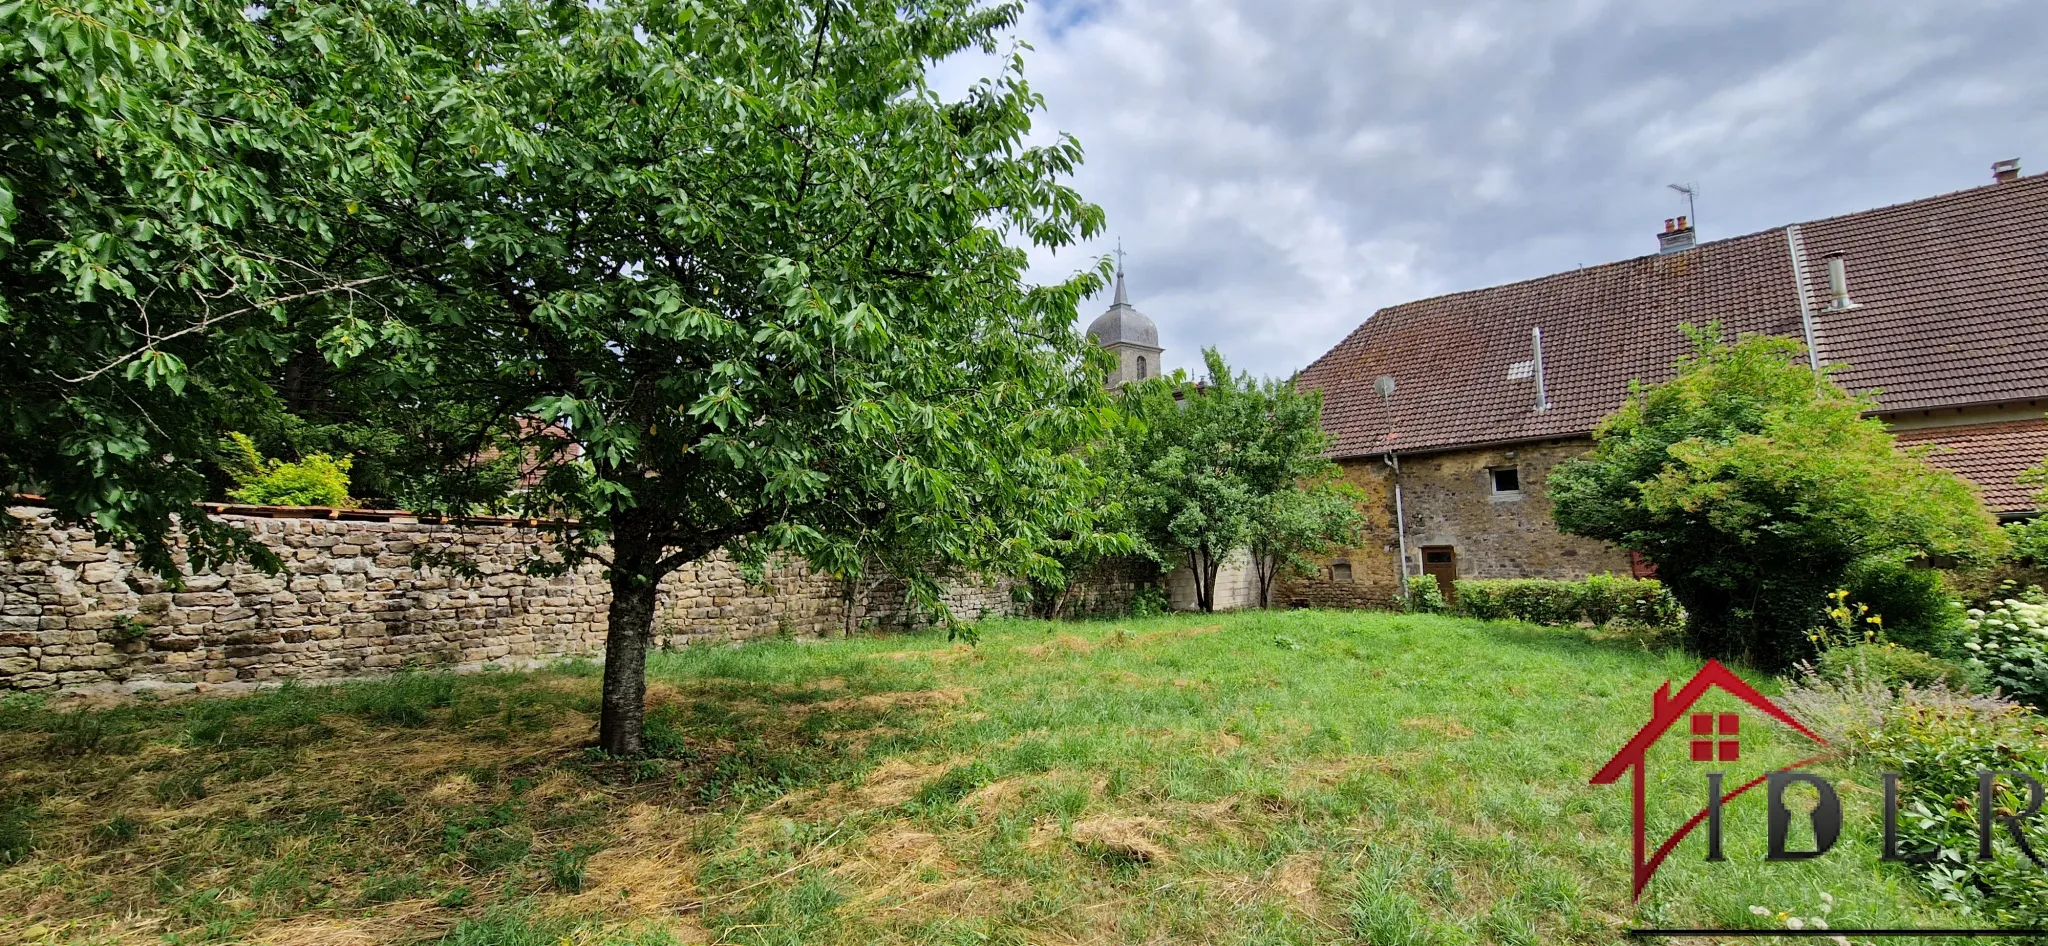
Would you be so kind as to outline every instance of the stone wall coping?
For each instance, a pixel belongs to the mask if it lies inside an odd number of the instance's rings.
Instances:
[[[530,527],[576,525],[575,520],[495,516],[449,516],[391,509],[301,506],[272,506],[209,502],[194,504],[209,514],[255,518],[466,525],[496,525]],[[10,494],[7,506],[51,508],[53,504],[39,494]]]

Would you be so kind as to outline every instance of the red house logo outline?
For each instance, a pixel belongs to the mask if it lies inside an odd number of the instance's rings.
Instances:
[[[1618,781],[1625,772],[1633,771],[1633,874],[1632,899],[1639,900],[1650,879],[1673,849],[1708,816],[1705,807],[1646,858],[1645,816],[1646,756],[1648,750],[1674,726],[1709,689],[1719,688],[1786,725],[1829,751],[1799,761],[1776,771],[1790,772],[1831,756],[1831,745],[1715,660],[1711,660],[1673,697],[1669,679],[1654,693],[1652,717],[1649,722],[1594,775],[1589,784],[1606,785]],[[1720,801],[1724,804],[1768,780],[1768,773],[1727,792]],[[1731,728],[1720,735],[1733,734]]]

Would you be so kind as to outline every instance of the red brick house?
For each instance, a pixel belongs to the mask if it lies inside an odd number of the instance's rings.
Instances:
[[[1934,460],[1976,483],[1990,508],[2005,517],[2032,514],[2032,492],[2015,479],[2048,455],[2048,175],[2024,177],[2002,165],[1993,185],[1696,245],[1684,217],[1667,222],[1656,254],[1507,285],[1427,299],[1380,310],[1298,376],[1298,384],[1324,393],[1324,424],[1347,476],[1373,495],[1371,543],[1333,557],[1318,579],[1291,583],[1280,600],[1329,606],[1378,604],[1396,595],[1401,568],[1448,577],[1570,577],[1631,570],[1629,557],[1617,549],[1555,531],[1544,486],[1551,465],[1587,450],[1596,423],[1623,403],[1629,380],[1666,381],[1687,345],[1679,326],[1719,321],[1726,333],[1770,333],[1804,340],[1816,365],[1836,366],[1838,383],[1876,397],[1877,411],[1906,444],[1941,447]]]

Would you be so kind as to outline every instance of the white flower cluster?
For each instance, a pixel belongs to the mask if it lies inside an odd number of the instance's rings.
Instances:
[[[1969,635],[1963,646],[1973,654],[1969,662],[1984,669],[1992,682],[2014,697],[2041,705],[2048,697],[2048,603],[2032,592],[2026,597],[1997,601],[1990,610],[1972,609],[1967,612],[1965,626]]]
[[[1776,910],[1760,905],[1753,905],[1749,908],[1751,913],[1782,924],[1789,930],[1830,930],[1827,917],[1835,907],[1834,896],[1824,891],[1819,894],[1820,901],[1811,916],[1799,916],[1788,910]],[[1843,936],[1836,935],[1824,937],[1838,946],[1858,946]]]

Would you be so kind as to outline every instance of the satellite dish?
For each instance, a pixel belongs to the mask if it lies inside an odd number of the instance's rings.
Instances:
[[[1396,390],[1396,381],[1392,375],[1381,375],[1374,381],[1374,388],[1382,397],[1390,399]]]

